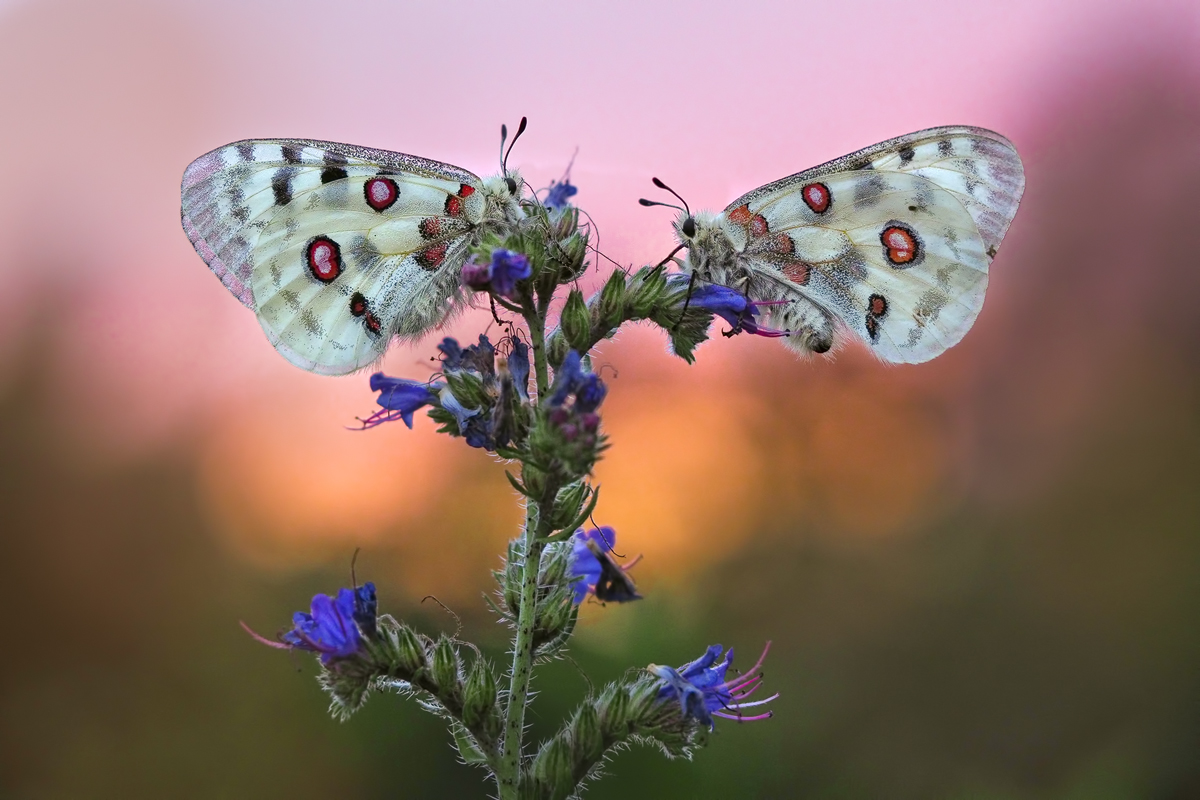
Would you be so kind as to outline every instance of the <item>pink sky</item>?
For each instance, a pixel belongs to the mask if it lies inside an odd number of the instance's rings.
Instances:
[[[272,351],[253,318],[206,270],[178,227],[179,178],[191,159],[230,140],[277,136],[331,139],[414,153],[488,174],[496,170],[499,125],[528,115],[531,127],[512,157],[534,185],[545,185],[579,148],[573,175],[580,203],[600,225],[602,249],[622,264],[658,260],[671,246],[668,212],[637,207],[656,174],[685,195],[693,207],[718,208],[755,186],[885,138],[943,123],[990,127],[1014,139],[1026,161],[1032,192],[1046,155],[1038,146],[1054,137],[1054,107],[1078,85],[1098,86],[1130,60],[1168,58],[1186,86],[1200,79],[1200,6],[1193,2],[1070,2],[608,3],[587,6],[565,3],[234,2],[28,1],[0,4],[0,140],[10,159],[0,186],[0,382],[20,347],[53,360],[64,414],[105,458],[205,438],[205,483],[218,511],[255,520],[261,510],[239,511],[238,488],[286,507],[306,457],[362,466],[379,481],[351,480],[371,525],[394,520],[443,481],[432,472],[396,495],[391,476],[414,462],[461,464],[425,427],[396,445],[398,432],[352,439],[337,427],[372,408],[363,378],[318,378],[293,369]],[[743,373],[738,361],[751,344],[702,350],[705,371],[690,379],[710,385]],[[634,389],[640,363],[659,369],[661,343],[635,334],[614,350]],[[333,524],[339,511],[301,505],[278,525]],[[388,371],[412,373],[425,349],[390,353]],[[996,260],[991,303],[1002,297],[1011,245]],[[712,513],[729,514],[754,498],[749,487]],[[626,421],[630,432],[654,428],[643,413]],[[1010,238],[1020,241],[1026,221],[1019,213]],[[955,361],[926,374],[952,376]],[[475,324],[468,319],[453,329],[468,336]],[[786,357],[780,368],[805,369]]]

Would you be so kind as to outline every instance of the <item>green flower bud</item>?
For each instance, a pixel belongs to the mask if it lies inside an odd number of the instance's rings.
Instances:
[[[582,292],[574,288],[570,293],[561,313],[560,326],[568,344],[571,348],[584,353],[590,348],[591,320]]]
[[[622,323],[625,311],[626,293],[626,275],[620,270],[614,270],[601,292],[596,306],[599,325],[606,330],[616,327]]]
[[[394,651],[399,674],[398,676],[405,680],[414,681],[422,675],[428,668],[427,656],[424,645],[416,633],[406,625],[399,628],[395,633]]]
[[[571,724],[571,736],[573,747],[573,755],[576,763],[591,763],[600,757],[604,749],[604,737],[601,729],[599,717],[593,704],[586,701],[580,708]]]
[[[535,758],[531,768],[532,777],[545,789],[542,796],[552,798],[566,798],[574,791],[576,783],[573,773],[574,769],[571,745],[566,736],[560,735],[554,737],[545,744]]]
[[[623,738],[630,730],[629,719],[629,697],[627,687],[619,684],[612,684],[605,688],[596,704],[599,716],[601,730],[605,738],[610,739]]]
[[[578,227],[579,214],[579,210],[573,207],[569,207],[562,210],[553,222],[552,234],[555,239],[561,241],[575,234]]]
[[[495,713],[496,709],[497,688],[495,678],[490,667],[481,659],[476,659],[464,687],[462,720],[473,731],[482,728],[489,715]]]
[[[460,664],[457,651],[447,637],[442,636],[434,647],[431,661],[430,674],[437,687],[437,697],[449,708],[460,708],[462,704],[462,689],[460,673]]]

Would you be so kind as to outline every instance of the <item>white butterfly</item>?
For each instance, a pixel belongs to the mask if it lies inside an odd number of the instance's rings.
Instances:
[[[1016,212],[1024,187],[1023,167],[1013,145],[1001,135],[982,129],[962,126],[929,129],[886,141],[756,189],[731,203],[723,212],[692,215],[685,205],[675,225],[681,248],[689,250],[682,267],[698,279],[739,289],[752,300],[789,301],[770,310],[771,325],[792,332],[783,340],[800,352],[826,353],[847,329],[866,342],[881,359],[898,363],[920,363],[933,358],[961,340],[979,313],[987,286],[989,265]]]
[[[182,180],[182,226],[197,251],[230,291],[255,312],[272,345],[289,361],[306,370],[329,375],[347,374],[379,359],[393,336],[415,339],[458,308],[460,271],[469,251],[489,230],[503,234],[525,215],[520,206],[521,176],[502,166],[502,174],[486,180],[455,166],[404,154],[324,141],[278,139],[237,141],[202,156],[187,167]]]

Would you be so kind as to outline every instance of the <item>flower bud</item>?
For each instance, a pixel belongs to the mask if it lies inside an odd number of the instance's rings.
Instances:
[[[619,325],[622,321],[625,308],[626,296],[626,275],[620,270],[614,270],[610,277],[601,291],[597,305],[597,312],[601,326],[605,329],[610,329]]]
[[[406,680],[413,680],[427,669],[428,664],[424,645],[412,629],[405,625],[396,632],[395,653],[397,664]]]
[[[627,689],[624,685],[614,684],[607,687],[597,702],[597,709],[599,716],[601,730],[605,738],[613,739],[627,735],[629,728],[629,697]]]
[[[462,719],[470,730],[478,730],[496,708],[497,688],[495,678],[489,666],[481,659],[476,659],[464,687]]]
[[[552,216],[553,224],[552,234],[555,239],[561,241],[575,234],[578,227],[579,211],[575,208],[569,207],[564,209],[556,216]]]
[[[599,717],[592,702],[585,702],[580,708],[571,725],[571,736],[576,763],[590,763],[599,758],[604,749],[604,737],[601,729]]]
[[[566,798],[575,787],[573,772],[572,748],[565,736],[559,735],[554,737],[545,744],[535,758],[530,771],[534,779],[548,790],[545,794],[554,798]]]
[[[565,337],[571,348],[580,352],[585,352],[590,348],[591,320],[582,292],[574,288],[570,293],[561,313],[560,326]]]
[[[462,706],[462,688],[460,678],[460,664],[457,652],[447,637],[442,636],[434,647],[431,661],[430,674],[437,687],[437,697],[448,706]]]

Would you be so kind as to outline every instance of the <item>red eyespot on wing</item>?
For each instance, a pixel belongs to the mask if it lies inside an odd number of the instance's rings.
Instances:
[[[461,214],[462,206],[462,199],[456,196],[452,195],[447,197],[445,205],[445,213],[449,216],[456,217]]]
[[[310,272],[317,280],[327,284],[335,280],[343,270],[343,265],[340,253],[340,247],[335,241],[325,236],[318,236],[311,241],[305,249],[305,259],[306,265]]]
[[[392,206],[398,198],[399,190],[398,186],[391,178],[376,177],[367,181],[364,185],[364,196],[367,204],[375,210],[381,212]]]
[[[830,208],[832,199],[830,191],[826,185],[822,183],[815,183],[804,186],[801,190],[801,195],[806,205],[815,213],[820,214],[824,213]]]
[[[886,315],[888,308],[887,300],[882,295],[876,294],[872,294],[868,301],[868,314],[874,317],[881,318]]]
[[[769,241],[769,245],[767,249],[771,252],[783,255],[793,255],[795,251],[795,241],[786,233],[781,232],[771,237]]]
[[[880,238],[887,260],[894,266],[901,268],[913,265],[921,260],[923,255],[921,241],[917,234],[909,225],[897,221],[893,221],[888,223],[881,233]]]
[[[381,324],[377,317],[368,310],[365,312],[364,325],[369,332],[375,335],[379,335],[381,332]]]
[[[443,243],[430,247],[416,254],[415,258],[417,262],[422,268],[433,270],[441,264],[445,257],[447,249],[447,243]]]
[[[466,184],[460,184],[460,189],[458,193],[460,197],[464,198],[468,197],[475,192],[475,188],[473,186]]]
[[[440,235],[441,231],[441,220],[437,217],[424,218],[419,224],[418,227],[420,235],[426,239],[433,239]]]
[[[868,335],[873,343],[877,341],[879,336],[879,324],[875,317],[868,315],[865,321],[865,325]]]
[[[355,317],[361,317],[368,312],[368,303],[365,297],[360,292],[356,292],[350,297],[349,307],[350,313]]]
[[[751,236],[756,237],[760,237],[769,232],[769,224],[762,215],[756,214],[749,220],[749,228]]]
[[[811,268],[809,264],[798,261],[784,264],[782,270],[786,277],[794,283],[804,285],[808,283],[811,273]]]
[[[748,225],[753,215],[749,211],[748,205],[745,204],[734,209],[727,214],[727,218],[732,222],[739,225]]]

